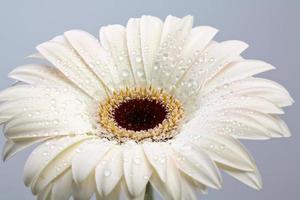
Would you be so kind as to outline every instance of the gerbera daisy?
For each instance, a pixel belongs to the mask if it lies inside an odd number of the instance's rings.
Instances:
[[[118,199],[122,192],[129,199],[142,199],[153,188],[165,199],[197,199],[197,193],[205,193],[207,188],[221,188],[222,184],[219,168],[251,187],[259,190],[262,186],[261,178],[254,161],[238,139],[267,139],[275,137],[289,137],[290,133],[287,126],[277,115],[284,113],[281,107],[291,105],[293,101],[289,94],[281,85],[266,79],[253,77],[253,75],[273,69],[271,65],[262,61],[244,59],[240,54],[249,46],[243,42],[234,40],[222,42],[212,41],[217,31],[214,27],[202,26],[192,28],[193,20],[191,16],[180,18],[168,16],[164,22],[152,15],[129,19],[126,27],[119,25],[111,25],[100,28],[100,43],[95,37],[81,30],[71,30],[37,47],[38,53],[32,56],[47,61],[40,64],[30,64],[18,67],[8,75],[18,83],[0,93],[0,123],[4,123],[4,133],[7,139],[3,154],[4,161],[19,151],[33,144],[39,143],[26,162],[24,172],[24,182],[39,199],[66,200],[72,197],[77,200],[88,200],[95,194],[98,199]]]

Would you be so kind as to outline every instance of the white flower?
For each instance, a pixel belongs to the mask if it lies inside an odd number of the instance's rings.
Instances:
[[[282,107],[290,105],[294,102],[283,86],[265,79],[252,77],[257,74],[275,68],[269,64],[262,61],[244,59],[240,54],[247,48],[247,44],[237,40],[218,42],[212,40],[217,30],[211,27],[203,26],[192,28],[193,19],[190,15],[183,18],[168,16],[164,22],[152,15],[129,19],[126,27],[119,25],[109,25],[100,29],[100,41],[84,31],[72,30],[38,46],[39,53],[34,56],[52,64],[30,64],[18,67],[8,75],[20,82],[0,93],[0,123],[4,123],[4,131],[7,141],[3,155],[5,160],[32,144],[41,143],[29,157],[24,170],[24,182],[39,199],[67,200],[72,196],[77,200],[88,200],[95,193],[98,199],[118,199],[120,193],[124,193],[128,199],[143,199],[148,182],[166,199],[196,199],[196,192],[205,193],[207,187],[220,188],[222,184],[219,168],[253,188],[260,189],[262,185],[260,176],[253,159],[237,139],[265,139],[290,136],[288,126],[277,116],[283,113]]]

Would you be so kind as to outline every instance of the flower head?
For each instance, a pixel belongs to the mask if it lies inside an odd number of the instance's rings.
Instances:
[[[10,77],[19,82],[0,93],[0,123],[4,123],[4,131],[7,141],[3,154],[5,160],[28,146],[39,143],[26,162],[24,172],[24,182],[39,199],[67,200],[72,196],[76,199],[88,200],[94,194],[100,199],[118,199],[120,193],[124,193],[130,199],[143,199],[148,183],[166,199],[196,199],[196,192],[205,192],[207,187],[220,188],[222,184],[219,168],[253,188],[260,189],[262,185],[260,175],[252,158],[238,139],[265,139],[290,136],[288,126],[277,116],[283,113],[281,107],[292,105],[293,101],[289,94],[281,85],[266,79],[253,77],[257,74],[275,68],[262,61],[244,59],[240,54],[247,48],[247,44],[237,40],[218,42],[212,40],[218,30],[207,26],[192,27],[193,20],[191,16],[180,18],[168,16],[164,22],[152,15],[129,19],[126,27],[119,25],[111,25],[100,28],[100,41],[84,31],[72,30],[38,46],[39,53],[32,57],[43,59],[45,64],[30,64],[18,67],[10,73]]]

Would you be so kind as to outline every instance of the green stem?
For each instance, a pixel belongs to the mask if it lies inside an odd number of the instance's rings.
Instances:
[[[146,190],[144,200],[154,200],[153,191],[151,184],[150,185],[149,181],[146,187]]]

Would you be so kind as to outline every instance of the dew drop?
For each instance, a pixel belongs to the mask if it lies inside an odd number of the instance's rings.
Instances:
[[[129,75],[128,71],[127,70],[123,70],[122,73],[123,78],[124,77],[128,77]]]
[[[77,148],[76,151],[76,153],[80,153],[81,151],[81,149]]]
[[[219,146],[221,150],[224,150],[226,146],[223,144],[222,144]]]
[[[134,163],[136,164],[140,164],[140,162],[141,162],[139,157],[135,157],[137,158],[134,158]]]
[[[143,70],[138,70],[137,72],[137,76],[140,77],[142,77],[144,74]]]
[[[51,99],[50,103],[53,104],[57,103],[56,102],[56,100],[55,99]]]
[[[215,57],[214,59],[213,57],[209,59],[209,63],[211,63],[215,62]]]
[[[104,176],[107,177],[109,177],[111,175],[111,171],[109,170],[105,170],[104,172]]]
[[[43,156],[48,156],[50,154],[47,152],[43,152]]]
[[[142,58],[139,56],[136,57],[136,62],[139,63],[142,61]]]

